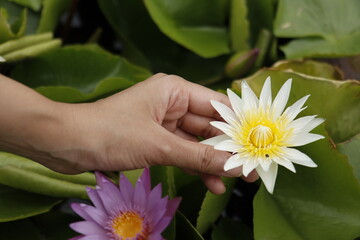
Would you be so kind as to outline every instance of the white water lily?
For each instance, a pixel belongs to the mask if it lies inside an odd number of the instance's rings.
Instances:
[[[310,157],[296,149],[289,147],[295,147],[307,144],[323,138],[323,136],[309,132],[323,122],[325,119],[316,118],[316,115],[302,117],[294,120],[299,113],[307,107],[302,107],[310,95],[308,95],[298,100],[284,111],[286,105],[289,97],[291,87],[292,79],[290,79],[282,86],[274,100],[272,102],[271,80],[268,76],[258,99],[247,83],[243,80],[241,84],[242,95],[242,99],[229,89],[227,91],[228,96],[231,103],[232,109],[221,103],[216,101],[211,101],[212,105],[226,122],[216,121],[209,123],[226,134],[205,140],[201,143],[212,145],[218,150],[227,151],[233,153],[233,156],[228,159],[224,167],[226,171],[237,167],[242,166],[243,170],[243,175],[247,176],[251,171],[255,169],[264,183],[267,190],[271,193],[273,192],[279,164],[294,172],[295,170],[294,163],[309,167],[317,167]]]

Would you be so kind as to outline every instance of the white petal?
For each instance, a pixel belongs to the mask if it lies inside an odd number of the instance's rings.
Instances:
[[[278,165],[275,163],[271,163],[268,171],[264,171],[261,167],[257,167],[256,170],[263,182],[267,190],[271,193],[273,193],[274,188],[278,170]]]
[[[291,137],[287,142],[288,145],[291,146],[302,146],[307,144],[324,138],[324,136],[318,134],[306,133],[300,133]]]
[[[233,127],[230,125],[224,122],[218,121],[214,121],[210,122],[211,125],[220,130],[230,137],[232,138],[234,137],[236,133]]]
[[[271,163],[272,161],[269,159],[263,158],[259,158],[258,160],[260,164],[260,165],[264,171],[268,171]]]
[[[227,171],[240,166],[243,164],[245,159],[240,157],[238,154],[234,154],[236,155],[231,156],[226,162],[224,166],[224,170]]]
[[[234,112],[227,106],[219,102],[212,100],[210,101],[212,105],[221,116],[227,123],[231,124],[237,121],[237,119]]]
[[[291,88],[292,79],[290,79],[286,81],[279,91],[277,95],[274,100],[272,107],[273,117],[273,119],[277,119],[280,116],[284,109],[287,103],[289,96]]]
[[[231,105],[236,115],[237,116],[241,116],[242,114],[243,101],[242,100],[238,95],[231,90],[229,89],[227,89],[227,94],[231,103]]]
[[[246,178],[250,172],[256,168],[259,164],[260,163],[256,160],[258,159],[253,158],[249,158],[244,162],[243,167],[243,174]]]
[[[309,167],[317,167],[317,164],[313,162],[313,160],[305,154],[300,151],[296,149],[290,148],[281,148],[282,152],[284,152],[286,158],[297,164]]]
[[[278,164],[285,167],[286,168],[295,173],[296,171],[294,166],[291,161],[284,158],[278,157],[274,157],[272,160],[276,162]]]
[[[308,95],[304,97],[295,102],[295,103],[286,109],[283,115],[285,116],[288,121],[290,121],[294,120],[297,115],[307,107],[303,108],[302,107],[307,100],[310,95]]]
[[[0,55],[0,62],[5,62],[6,60],[2,57]]]
[[[260,106],[264,109],[266,109],[267,106],[271,106],[272,99],[271,84],[271,80],[270,75],[266,80],[264,84],[260,95],[259,102],[259,106]]]
[[[318,126],[325,121],[325,119],[319,118],[314,118],[316,119],[312,119],[305,127],[300,130],[303,132],[309,132],[314,129],[314,128]]]
[[[299,118],[294,121],[293,121],[286,127],[289,129],[293,129],[295,134],[300,131],[303,132],[305,132],[301,130],[317,116],[315,115],[311,116],[307,116]]]
[[[242,95],[242,99],[244,103],[244,105],[245,111],[249,110],[253,110],[258,108],[258,99],[246,81],[242,81],[241,83]]]
[[[201,141],[200,143],[208,145],[214,146],[219,143],[223,141],[231,139],[230,137],[225,134],[217,136]]]
[[[239,148],[240,150],[243,146],[236,142],[232,140],[226,140],[219,143],[214,146],[214,149],[222,151],[233,152],[231,153],[238,152],[239,152]]]

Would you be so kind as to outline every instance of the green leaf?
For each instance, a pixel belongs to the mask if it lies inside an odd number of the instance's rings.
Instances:
[[[151,174],[151,182],[153,187],[158,184],[162,184],[162,196],[166,195],[170,198],[174,198],[176,195],[176,189],[174,179],[174,171],[175,167],[165,166],[153,166],[150,168]],[[174,218],[170,224],[163,233],[162,236],[167,239],[170,240],[174,240],[176,236],[176,226],[177,222],[175,218]]]
[[[79,184],[48,177],[49,176],[42,175],[32,171],[20,168],[11,165],[7,165],[0,168],[0,183],[5,185],[40,194],[58,197],[70,197],[88,199],[87,194],[85,189],[86,185]]]
[[[164,72],[178,75],[190,81],[204,84],[208,84],[219,80],[223,75],[223,68],[227,58],[223,56],[217,58],[205,59],[188,50],[183,48],[163,34],[154,23],[144,5],[144,1],[122,0],[108,0],[106,1],[98,0],[98,3],[104,15],[121,39],[124,46],[124,56],[130,61],[150,69],[154,72]],[[146,35],[146,41],[143,40]]]
[[[87,195],[85,189],[86,186],[94,186],[96,183],[94,174],[90,173],[85,173],[77,175],[67,175],[54,172],[39,164],[23,157],[8,153],[0,152],[0,183],[9,186],[27,191],[50,196],[61,197],[74,197],[87,199]]]
[[[21,37],[25,32],[27,20],[27,9],[22,10],[18,19],[12,23],[9,23],[8,20],[9,16],[7,15],[9,14],[7,9],[5,8],[0,8],[0,43],[2,43],[9,40]]]
[[[119,56],[113,55],[101,49],[95,45],[73,45],[52,51],[29,61],[17,65],[12,74],[13,78],[35,89],[39,92],[47,97],[57,101],[70,102],[81,102],[94,100],[103,96],[111,94],[129,87],[138,82],[150,77],[151,73],[146,70],[132,64]]]
[[[52,31],[50,32],[54,31],[58,23],[58,21],[62,13],[69,8],[71,1],[69,0],[43,0],[43,8],[41,13],[41,17],[39,23],[39,25],[37,29],[37,33],[42,33]]]
[[[187,216],[183,215],[180,211],[177,211],[176,216],[177,229],[176,231],[177,235],[176,238],[179,239],[204,240],[204,239],[201,235],[186,217]]]
[[[347,156],[349,162],[353,168],[354,173],[360,183],[360,180],[360,134],[359,134],[345,142],[341,143],[337,145],[340,151],[341,152]]]
[[[54,198],[36,194],[12,188],[0,184],[0,222],[14,221],[15,220],[26,218],[40,214],[48,211],[54,206],[60,202],[60,200]],[[10,224],[0,224],[0,229],[4,229],[5,226],[10,226]],[[0,231],[1,233],[8,232],[10,235],[11,230],[9,231]],[[4,239],[10,239],[9,237]]]
[[[232,240],[236,239],[245,240],[250,240],[254,239],[253,236],[252,229],[240,221],[236,221],[228,218],[224,218],[220,220],[219,224],[214,227],[211,237],[212,240]]]
[[[226,191],[224,194],[218,195],[213,194],[209,191],[207,191],[200,210],[198,218],[196,227],[200,234],[204,234],[211,226],[217,219],[226,206],[231,196],[236,180],[236,178],[223,178],[223,181],[226,187]]]
[[[143,169],[134,169],[136,170],[122,171],[122,172],[128,179],[132,184],[134,186],[135,186],[138,179],[139,179],[143,172]]]
[[[250,40],[252,47],[256,42],[262,29],[265,29],[271,32],[272,32],[273,24],[274,17],[275,3],[278,0],[246,0],[247,4],[248,12],[248,16],[250,27]]]
[[[231,44],[232,50],[236,52],[248,50],[250,48],[249,45],[249,39],[250,35],[249,30],[249,22],[247,18],[247,13],[248,11],[246,3],[246,0],[231,0],[230,15],[230,32]]]
[[[161,182],[162,185],[163,195],[167,195],[171,198],[175,197],[176,195],[176,189],[174,181],[174,167],[166,166],[154,166],[150,168],[152,181],[152,185],[154,186]]]
[[[344,79],[343,74],[339,68],[335,67],[332,65],[324,62],[320,62],[311,60],[298,60],[296,61],[281,61],[276,63],[273,68],[274,69],[285,71],[291,71],[317,77],[325,78],[335,80],[340,80]]]
[[[204,185],[199,176],[192,176],[185,173],[181,170],[177,168],[174,168],[174,176],[177,196],[181,196],[182,198],[181,205],[180,203],[179,209],[191,222],[195,224],[197,220],[201,206],[204,200],[207,190],[207,189]]]
[[[229,53],[228,38],[227,29],[225,24],[228,8],[228,0],[214,0],[210,1],[206,0],[199,0],[195,2],[190,0],[185,0],[176,2],[169,4],[164,0],[155,0],[153,1],[145,1],[145,4],[152,18],[159,27],[161,31],[175,41],[180,44],[201,56],[206,58],[215,57],[224,54]]]
[[[297,100],[306,95],[312,94],[306,103],[308,107],[301,115],[318,115],[326,120],[324,124],[331,137],[335,143],[346,141],[360,132],[360,125],[358,119],[360,119],[360,82],[353,80],[339,81],[315,77],[299,73],[279,71],[279,70],[266,69],[258,72],[246,80],[254,90],[258,96],[265,80],[270,75],[272,79],[272,88],[274,96],[286,80],[290,78],[293,78],[292,89],[288,103],[288,107]],[[240,88],[240,81],[235,81],[232,86],[239,91]]]
[[[15,22],[19,21],[19,17],[25,9],[21,6],[7,0],[0,0],[0,5],[1,7],[6,9],[8,13],[8,23],[12,26]],[[27,11],[27,15],[25,31],[25,35],[30,34],[34,34],[36,31],[40,17],[40,14],[32,11]]]
[[[356,0],[342,0],[344,1],[330,0],[305,1],[299,0],[280,0],[277,15],[275,21],[275,33],[277,37],[295,38],[299,38],[292,41],[287,45],[282,48],[288,59],[292,59],[306,57],[329,57],[354,56],[360,54],[360,47],[358,43],[360,42],[360,16],[359,12],[360,6],[360,2]]]
[[[34,11],[39,11],[41,7],[42,1],[44,0],[9,0],[10,2],[14,2],[25,7],[29,7],[30,8]]]
[[[106,0],[108,1],[98,0],[98,4],[104,15],[121,39],[124,45],[124,56],[130,61],[142,67],[149,68],[151,63],[148,60],[149,57],[153,66],[157,61],[161,60],[161,56],[165,55],[170,57],[169,52],[174,53],[168,50],[175,46],[171,41],[161,34],[146,11],[143,1],[121,0]],[[157,49],[162,45],[164,51],[160,51],[156,54]],[[146,36],[146,41],[143,41],[144,32]],[[145,29],[142,27],[146,25]]]
[[[22,169],[30,171],[44,176],[63,181],[66,181],[78,184],[89,185],[93,186],[96,185],[95,175],[92,173],[84,173],[75,175],[71,175],[61,174],[53,171],[36,162],[20,156],[13,154],[4,152],[0,152],[0,168],[9,165]]]
[[[264,186],[261,187],[254,200],[254,225],[255,239],[273,239],[280,240],[284,239],[303,240],[303,239],[312,240],[324,239],[331,240],[344,240],[353,239],[360,236],[360,186],[356,179],[346,158],[335,149],[330,139],[328,137],[324,140],[315,142],[300,148],[300,150],[310,156],[318,166],[317,168],[310,168],[299,166],[296,167],[297,172],[295,174],[283,168],[279,168],[274,194],[268,193]],[[327,136],[327,132],[320,128],[317,133]]]

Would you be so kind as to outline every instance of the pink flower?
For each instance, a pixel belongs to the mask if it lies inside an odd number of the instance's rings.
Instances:
[[[172,219],[180,202],[180,198],[176,198],[169,200],[167,196],[162,199],[162,189],[160,184],[155,187],[151,190],[150,170],[146,168],[136,184],[135,189],[122,173],[120,177],[120,188],[99,172],[96,172],[97,184],[96,189],[87,188],[89,197],[95,206],[79,203],[73,203],[71,208],[86,221],[71,223],[69,227],[83,235],[70,239],[74,240],[159,240],[163,239],[161,235],[162,231],[168,226]]]

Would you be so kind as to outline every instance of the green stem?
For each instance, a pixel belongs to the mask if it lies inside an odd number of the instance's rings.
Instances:
[[[38,55],[45,52],[58,47],[62,44],[60,39],[55,39],[50,41],[44,42],[31,46],[9,53],[5,55],[3,55],[3,58],[8,62],[12,62],[21,60],[25,58],[37,56]]]
[[[47,33],[41,34],[37,34],[23,37],[19,39],[13,40],[8,41],[0,45],[0,55],[8,54],[10,52],[14,51],[19,50],[26,47],[41,43],[52,39],[52,36],[53,38],[51,31]]]
[[[263,66],[264,61],[267,53],[269,49],[269,47],[271,43],[272,35],[270,31],[266,29],[262,29],[259,34],[255,47],[255,48],[259,49],[259,54],[254,64],[254,69],[252,70],[256,70]]]

